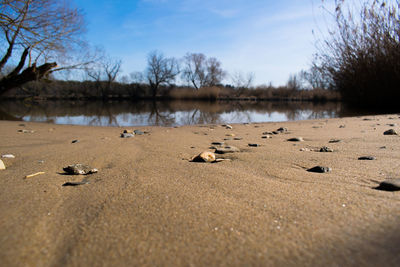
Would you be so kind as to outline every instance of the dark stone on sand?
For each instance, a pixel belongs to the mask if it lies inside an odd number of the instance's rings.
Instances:
[[[309,172],[324,173],[330,172],[331,170],[331,168],[327,167],[320,166],[316,166],[307,170]]]
[[[276,130],[276,131],[281,133],[289,131],[288,130],[288,129],[284,127],[281,127]]]
[[[324,146],[322,147],[321,147],[319,152],[333,152],[333,149],[332,149],[328,147]]]
[[[363,157],[359,157],[358,160],[375,160],[376,158],[372,156],[361,156]]]
[[[238,141],[244,139],[240,137],[236,137],[232,140],[234,140]]]
[[[382,134],[387,135],[398,135],[398,134],[394,129],[390,129],[386,131]]]
[[[80,141],[78,140],[74,140],[70,143],[78,143]]]
[[[272,134],[276,135],[280,133],[281,132],[275,131],[273,131]]]
[[[212,142],[211,145],[222,146],[226,143],[223,142]]]
[[[272,132],[263,132],[262,135],[272,135],[274,133]]]
[[[62,185],[63,186],[76,186],[80,185],[89,184],[89,182],[87,181],[83,181],[81,182],[67,182]]]
[[[399,191],[400,189],[400,178],[398,178],[394,179],[386,180],[380,183],[378,187],[374,188],[378,190],[389,191]]]
[[[338,143],[342,141],[338,139],[337,139],[333,139],[328,142],[330,143]]]
[[[249,143],[248,146],[251,147],[258,147],[261,145],[253,143]]]
[[[293,137],[295,138],[291,138],[286,141],[295,142],[301,142],[305,140],[301,137]]]
[[[121,138],[129,138],[134,137],[134,134],[130,133],[121,133]]]

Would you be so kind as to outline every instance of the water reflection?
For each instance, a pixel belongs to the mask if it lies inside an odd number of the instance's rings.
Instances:
[[[341,103],[331,103],[317,104],[311,103],[251,102],[247,101],[243,102],[238,101],[224,102],[169,101],[155,102],[151,101],[131,102],[114,102],[108,103],[104,102],[56,101],[49,101],[37,103],[18,101],[2,101],[0,105],[0,120],[17,120],[41,122],[48,122],[58,124],[67,124],[101,126],[143,126],[147,125],[168,126],[200,124],[234,123],[280,121],[341,117],[344,113]]]

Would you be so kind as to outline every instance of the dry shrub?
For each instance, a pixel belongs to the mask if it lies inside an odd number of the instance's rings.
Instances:
[[[400,19],[399,12],[400,0],[391,1],[367,0],[358,9],[343,0],[336,0],[335,25],[330,31],[330,36],[322,43],[317,46],[318,50],[315,61],[315,65],[330,82],[330,86],[341,93],[344,100],[356,104],[372,106],[382,106],[395,103],[400,96],[399,84],[400,80]],[[359,15],[355,14],[355,10],[359,10]]]
[[[196,90],[192,88],[175,88],[170,91],[169,96],[174,99],[178,99],[197,100],[215,100],[218,98],[221,91],[221,88],[214,86],[212,87],[204,87],[197,90]]]

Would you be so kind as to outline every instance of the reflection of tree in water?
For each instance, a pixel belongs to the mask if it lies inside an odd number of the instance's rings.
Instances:
[[[254,115],[265,117],[265,121],[277,114],[285,115],[288,120],[311,119],[335,117],[339,114],[343,114],[342,107],[339,103],[327,103],[318,105],[308,102],[289,102],[223,101],[218,102],[194,101],[140,101],[136,102],[128,101],[114,102],[92,101],[85,102],[81,101],[53,101],[37,102],[3,101],[0,106],[3,111],[0,115],[2,119],[27,119],[31,121],[39,121],[102,126],[145,125],[152,125],[165,126],[195,124],[213,124],[235,122],[250,122],[254,120]]]

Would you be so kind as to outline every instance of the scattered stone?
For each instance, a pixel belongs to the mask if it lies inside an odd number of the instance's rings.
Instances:
[[[26,179],[34,177],[40,175],[45,174],[45,172],[39,172],[25,176]]]
[[[273,138],[269,135],[264,135],[263,134],[262,139],[268,139]]]
[[[320,126],[314,126],[312,128],[316,129],[319,128],[323,128]]]
[[[339,128],[345,128],[347,126],[343,125],[340,125]]]
[[[379,148],[381,149],[386,149],[387,147],[386,146],[382,146],[382,147]]]
[[[122,132],[124,133],[131,134],[135,133],[131,130],[128,130],[126,129]]]
[[[236,137],[232,140],[234,140],[238,141],[244,139],[241,137]]]
[[[359,157],[358,160],[375,160],[376,158],[372,156],[361,156],[363,157]]]
[[[281,132],[275,131],[273,131],[272,134],[276,135],[280,133]]]
[[[333,149],[332,149],[328,147],[324,146],[320,148],[319,152],[333,152]]]
[[[262,135],[272,135],[274,133],[272,132],[263,132]]]
[[[0,161],[0,170],[5,170],[6,169],[5,165],[1,159]]]
[[[288,132],[288,129],[284,127],[281,127],[276,130],[276,131],[280,133],[287,132]]]
[[[81,141],[78,140],[74,140],[70,143],[77,143]]]
[[[362,119],[365,121],[372,121],[374,119],[367,118]]]
[[[343,140],[336,139],[332,139],[328,142],[331,143],[338,143],[342,141]]]
[[[251,147],[260,147],[260,145],[258,144],[253,143],[249,143],[248,146]]]
[[[190,160],[193,162],[214,162],[216,159],[216,157],[214,153],[213,152],[205,151],[199,154],[200,155],[195,156]]]
[[[385,130],[384,135],[398,135],[398,134],[394,129],[390,129],[386,131]]]
[[[330,172],[331,170],[331,168],[327,167],[320,166],[316,166],[307,170],[309,172],[324,173]]]
[[[307,148],[301,148],[300,151],[307,152],[311,151],[311,149]]]
[[[46,161],[42,160],[39,160],[38,163],[40,164],[42,164]]]
[[[62,185],[63,186],[76,186],[80,185],[89,184],[89,181],[83,181],[79,182],[67,182]]]
[[[81,164],[74,164],[72,165],[68,165],[68,166],[63,168],[63,169],[67,174],[76,175],[84,175],[96,173],[99,171],[95,168],[91,168],[90,166]]]
[[[36,131],[32,130],[28,130],[22,129],[23,130],[18,130],[18,132],[23,133],[33,133]]]
[[[394,179],[386,180],[380,183],[378,187],[374,188],[378,190],[389,191],[399,191],[400,189],[400,178],[398,178]]]
[[[232,138],[225,138],[222,140],[227,141],[232,140]]]
[[[222,146],[226,143],[223,142],[212,142],[211,145]]]
[[[129,138],[134,137],[134,134],[130,133],[121,133],[121,138]]]
[[[217,148],[215,151],[215,153],[220,154],[231,153],[240,152],[240,151],[237,147],[231,146],[224,146],[226,147]]]
[[[225,125],[226,129],[232,129],[234,128],[230,125]]]
[[[144,135],[145,133],[143,131],[139,130],[134,130],[134,134],[137,135]]]
[[[386,124],[391,127],[396,127],[398,125],[396,123],[392,123],[390,124]]]
[[[295,142],[302,142],[305,140],[301,137],[293,137],[295,138],[291,138],[286,141]]]
[[[234,137],[236,135],[232,133],[230,134],[226,134],[226,136]]]
[[[23,124],[19,124],[20,127],[25,127],[27,125]]]
[[[11,159],[15,158],[15,156],[11,154],[5,154],[1,156],[3,158],[7,158]]]

